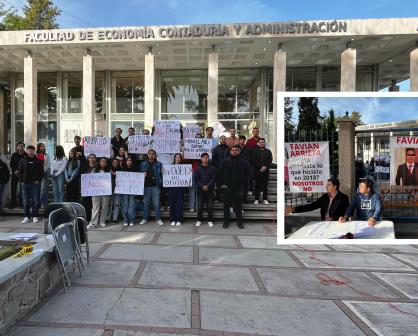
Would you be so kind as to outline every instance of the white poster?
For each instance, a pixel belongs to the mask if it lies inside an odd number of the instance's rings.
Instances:
[[[217,138],[224,133],[226,129],[225,128],[225,127],[218,121],[211,125],[213,127],[214,131],[213,135],[216,139]]]
[[[111,156],[111,138],[109,137],[85,136],[87,137],[84,137],[84,151],[85,157],[87,157],[91,154],[95,154],[97,158],[103,157],[110,158]]]
[[[118,171],[117,170],[116,175],[115,194],[138,195],[143,195],[144,191],[144,179],[145,173],[134,172]]]
[[[153,138],[151,142],[150,147],[156,151],[157,155],[161,153],[172,154],[174,154],[180,152],[181,145],[181,141],[179,138],[178,140],[172,139],[165,139],[154,137]]]
[[[210,158],[211,158],[212,145],[212,141],[211,139],[191,138],[187,139],[184,139],[184,158],[187,159],[200,159],[200,155],[203,153],[208,153]]]
[[[196,135],[199,134],[200,134],[201,129],[199,125],[193,125],[191,126],[187,126],[183,127],[183,139],[192,138],[196,138]]]
[[[147,153],[150,147],[151,139],[152,141],[152,136],[148,135],[133,135],[128,137],[128,153],[144,154],[148,154]]]
[[[180,127],[180,122],[175,120],[160,120],[155,122],[154,127],[154,137],[158,138],[169,139],[175,139],[180,140],[181,138]]]
[[[330,178],[329,151],[329,146],[328,142],[300,142],[296,143],[286,143],[285,147],[288,159],[289,183],[291,192],[325,192],[327,180]]]
[[[396,136],[390,138],[390,184],[400,186],[418,186],[418,137],[410,136]]]
[[[88,174],[81,174],[81,197],[94,196],[102,196],[111,195],[112,193],[111,173],[92,173]]]
[[[163,187],[169,188],[172,187],[188,187],[192,186],[192,180],[193,172],[191,164],[181,164],[179,165],[164,165],[163,170]]]

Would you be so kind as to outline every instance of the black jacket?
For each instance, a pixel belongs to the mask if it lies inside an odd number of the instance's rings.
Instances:
[[[115,135],[114,137],[111,138],[111,143],[114,156],[115,157],[119,155],[119,150],[122,146],[123,147],[127,148],[125,139],[121,137],[118,140]]]
[[[218,179],[220,183],[226,185],[230,189],[242,189],[246,184],[248,180],[248,165],[242,160],[238,157],[229,157],[224,160],[218,170]]]
[[[43,165],[42,161],[35,156],[31,158],[28,156],[22,159],[19,163],[19,173],[20,181],[23,183],[41,182],[44,172]]]
[[[406,163],[403,163],[398,166],[396,177],[395,179],[396,185],[411,186],[417,186],[418,184],[418,163],[415,163],[413,168],[412,175],[410,172],[408,168]]]
[[[10,162],[10,167],[13,173],[14,172],[17,170],[19,170],[19,164],[22,159],[27,156],[27,153],[25,152],[21,155],[17,152],[16,152],[12,154]]]
[[[1,184],[5,184],[9,181],[10,177],[10,171],[6,163],[0,159],[0,182]],[[1,204],[1,199],[0,202]]]
[[[240,152],[239,157],[246,162],[250,163],[251,158],[252,154],[252,152],[249,148],[245,147],[241,147],[243,148],[240,148]]]
[[[203,189],[201,188],[205,185],[210,189],[208,190],[213,190],[214,188],[215,183],[216,179],[216,170],[214,166],[210,164],[206,167],[201,164],[200,164],[194,173],[194,176],[198,189]]]
[[[229,157],[229,146],[225,144],[220,144],[213,148],[212,155],[212,163],[216,168],[220,167],[221,163],[228,157]]]
[[[256,171],[260,170],[262,166],[266,166],[268,170],[269,169],[272,163],[272,153],[269,149],[265,148],[264,150],[260,150],[259,146],[257,148],[253,150],[251,157],[251,162],[253,166]]]
[[[349,206],[349,199],[347,195],[339,191],[338,191],[331,205],[329,212],[329,216],[335,221],[339,219],[340,217],[344,216],[346,211]],[[311,211],[315,210],[320,208],[321,219],[325,221],[325,216],[329,205],[330,199],[328,193],[324,193],[320,198],[313,202],[308,204],[295,207],[295,213],[299,213]]]

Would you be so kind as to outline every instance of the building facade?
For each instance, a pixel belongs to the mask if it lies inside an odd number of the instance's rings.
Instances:
[[[129,126],[139,131],[144,128],[151,128],[154,121],[160,119],[178,119],[185,125],[194,124],[205,126],[220,121],[226,128],[235,127],[240,134],[249,135],[253,127],[257,126],[275,150],[277,112],[274,92],[283,91],[376,91],[386,87],[396,92],[398,82],[411,78],[411,91],[418,91],[418,18],[403,19],[327,20],[293,22],[132,27],[0,32],[0,126],[1,130],[0,152],[6,153],[14,150],[14,145],[18,140],[28,143],[44,142],[51,148],[59,143],[68,150],[72,144],[74,135],[112,135],[115,127],[121,127],[125,136]]]

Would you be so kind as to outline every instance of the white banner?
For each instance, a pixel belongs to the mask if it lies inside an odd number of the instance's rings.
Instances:
[[[184,158],[187,159],[200,159],[200,155],[203,153],[208,153],[210,158],[211,158],[212,145],[212,141],[211,139],[191,138],[187,139],[184,139]]]
[[[148,135],[133,135],[128,137],[128,153],[144,154],[148,154],[147,153],[150,147],[150,144],[152,140],[152,136]]]
[[[218,121],[214,123],[210,126],[213,127],[214,131],[213,135],[216,139],[217,138],[224,132],[225,132],[225,127]]]
[[[201,129],[199,125],[190,125],[192,126],[187,126],[183,127],[183,139],[192,138],[196,138],[196,135],[199,134]]]
[[[166,139],[175,139],[180,140],[181,138],[180,127],[180,122],[176,120],[158,120],[160,121],[155,121],[154,128],[154,137]]]
[[[84,139],[84,153],[86,158],[91,154],[95,154],[97,158],[103,157],[110,158],[111,156],[111,139],[112,138],[108,137],[85,136]]]
[[[118,171],[116,173],[116,177],[115,194],[138,195],[143,195],[144,191],[144,179],[145,173],[134,172]]]
[[[414,136],[396,136],[390,138],[390,185],[407,186],[418,186],[418,137]]]
[[[151,140],[150,148],[154,149],[156,152],[158,156],[159,153],[174,154],[180,152],[181,145],[181,141],[180,139],[176,140],[172,139],[165,139],[153,137],[152,142]]]
[[[111,195],[112,193],[111,173],[92,173],[88,174],[81,174],[81,197],[94,196],[104,196]]]
[[[291,192],[325,192],[327,180],[330,178],[329,151],[329,146],[328,142],[300,142],[298,143],[286,143],[285,146],[287,153],[288,160],[289,182]]]
[[[179,165],[164,165],[163,170],[163,186],[168,188],[173,187],[188,187],[192,186],[192,180],[193,172],[191,164],[181,164]]]

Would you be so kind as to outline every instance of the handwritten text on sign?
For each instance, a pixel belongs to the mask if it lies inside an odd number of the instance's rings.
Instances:
[[[197,138],[193,139],[189,138],[190,139],[184,139],[184,158],[187,159],[200,159],[200,155],[203,153],[208,153],[210,157],[211,156],[212,144],[212,140],[210,139],[203,139]]]
[[[188,164],[182,164],[178,165],[164,165],[163,172],[163,187],[188,187],[192,186],[192,178],[193,174],[192,165]]]
[[[326,183],[330,176],[329,153],[329,146],[328,142],[301,142],[299,143],[286,143],[285,146],[288,156],[288,164],[290,191],[293,192],[326,192]]]
[[[174,154],[179,152],[181,147],[180,140],[166,139],[164,139],[153,137],[153,140],[151,141],[150,148],[151,148],[155,150],[157,154],[159,153]]]
[[[143,154],[147,154],[148,151],[150,147],[151,139],[152,141],[152,136],[148,135],[133,135],[128,137],[128,152],[130,153]]]
[[[110,158],[111,146],[111,141],[110,137],[104,137],[86,136],[84,139],[84,152],[86,157],[87,157],[91,154],[95,154],[97,158],[102,157]]]
[[[145,173],[132,172],[118,171],[116,173],[116,179],[115,192],[116,194],[137,195],[143,195],[144,191],[144,179]]]
[[[178,141],[181,137],[180,128],[180,122],[175,120],[158,120],[160,121],[155,121],[154,128],[154,137],[168,139],[178,139]]]
[[[111,173],[92,173],[88,174],[81,174],[81,196],[85,197],[90,196],[106,196],[112,194]]]
[[[200,126],[198,125],[194,125],[190,126],[187,126],[183,127],[182,132],[183,130],[183,137],[184,139],[189,138],[196,138],[196,135],[199,134],[200,134]]]

